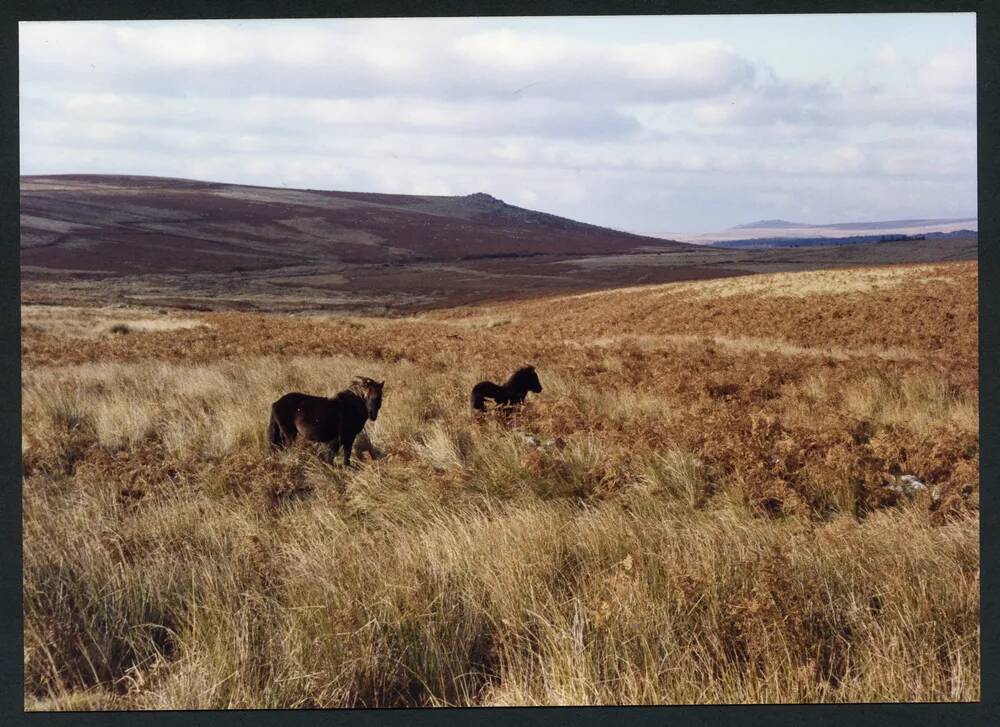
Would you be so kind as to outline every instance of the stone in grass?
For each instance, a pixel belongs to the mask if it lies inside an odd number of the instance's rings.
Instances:
[[[543,449],[550,448],[563,449],[566,445],[565,440],[561,437],[542,439],[532,434],[520,432],[521,438],[530,446]]]
[[[889,489],[909,499],[913,499],[921,492],[929,489],[927,485],[914,475],[902,475],[896,478],[895,483],[889,486]],[[937,501],[940,497],[940,492],[938,486],[930,488],[931,499]]]

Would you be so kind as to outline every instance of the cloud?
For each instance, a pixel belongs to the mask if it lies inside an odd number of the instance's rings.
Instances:
[[[27,97],[23,117],[44,115],[53,120],[66,119],[50,133],[74,135],[89,125],[155,125],[161,128],[213,131],[223,137],[240,132],[283,136],[316,134],[326,129],[355,134],[374,130],[504,136],[563,137],[586,139],[616,138],[636,133],[642,128],[634,117],[610,107],[541,99],[519,98],[504,102],[488,101],[473,103],[389,97],[364,98],[296,99],[291,102],[282,96],[258,96],[230,99],[183,99],[142,95],[98,93],[74,93],[54,99]],[[25,134],[30,132],[37,124],[26,125]]]
[[[566,100],[675,100],[713,96],[748,83],[754,76],[754,64],[728,47],[713,41],[615,46],[506,29],[464,34],[447,32],[452,26],[429,27],[429,34],[394,32],[352,33],[348,22],[296,30],[251,23],[154,23],[149,27],[103,23],[69,32],[65,25],[35,24],[21,27],[21,61],[29,77],[69,87],[103,89],[110,85],[137,93],[152,88],[166,95],[263,95],[359,97],[389,93],[433,98],[530,96]]]
[[[784,82],[773,79],[749,89],[739,91],[719,100],[695,105],[692,112],[695,119],[703,123],[714,125],[756,126],[774,124],[797,125],[828,125],[831,121],[833,103],[836,95],[834,90],[825,84]]]
[[[949,208],[975,209],[975,62],[973,46],[930,46],[889,40],[826,71],[757,57],[757,41],[720,40],[706,31],[681,40],[562,30],[508,20],[198,21],[115,23],[30,23],[21,25],[21,162],[24,173],[86,172],[155,174],[258,184],[433,194],[491,193],[514,202],[621,229],[711,229],[765,217],[816,215],[818,223],[842,218],[847,210],[882,210],[895,217],[914,214],[914,205],[927,203],[927,216],[947,216]],[[638,18],[614,26],[650,24],[654,20]]]
[[[899,60],[895,45],[888,43],[881,46],[875,57],[875,61],[880,65],[893,67],[897,65]]]
[[[471,35],[457,41],[455,47],[469,67],[484,75],[531,79],[531,94],[628,100],[665,101],[713,96],[750,83],[755,71],[751,62],[723,44],[711,41],[688,42],[669,44],[633,44],[609,48],[603,44],[573,41],[558,37],[515,33],[509,30],[498,30]]]
[[[924,88],[935,91],[956,92],[974,92],[976,81],[975,49],[967,46],[966,48],[954,48],[936,53],[921,67],[919,74],[921,84]]]

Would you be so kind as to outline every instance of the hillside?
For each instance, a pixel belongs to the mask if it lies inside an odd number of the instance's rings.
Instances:
[[[513,206],[481,193],[456,198],[280,189],[147,177],[93,176],[22,177],[21,184],[21,249],[22,301],[29,303],[111,303],[195,309],[232,309],[272,311],[335,310],[376,314],[422,310],[472,303],[626,286],[844,266],[976,259],[976,239],[927,240],[871,246],[878,249],[726,250],[634,235]]]
[[[684,247],[676,243],[624,233],[510,205],[483,193],[454,197],[417,196],[267,188],[148,177],[70,175],[21,179],[22,263],[30,274],[37,268],[96,273],[227,272],[334,263],[359,264],[456,260],[544,254],[559,255],[623,252],[643,246]]]

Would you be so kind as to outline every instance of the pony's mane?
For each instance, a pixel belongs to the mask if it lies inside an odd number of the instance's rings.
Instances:
[[[368,377],[358,376],[353,379],[348,389],[362,398],[367,398],[367,396],[378,390],[378,382]]]
[[[506,383],[506,387],[517,388],[527,388],[527,385],[531,382],[532,378],[536,376],[534,367],[530,365],[526,365],[514,372],[510,377]]]

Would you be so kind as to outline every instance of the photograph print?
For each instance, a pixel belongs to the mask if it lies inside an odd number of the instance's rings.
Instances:
[[[25,711],[941,702],[980,701],[979,413],[976,14],[904,14],[33,21],[19,23],[21,447]]]

